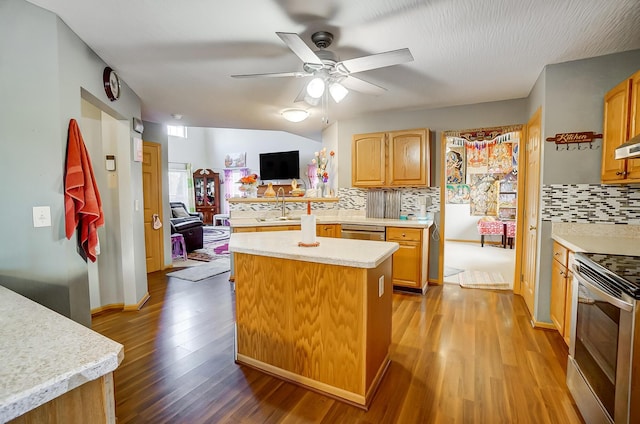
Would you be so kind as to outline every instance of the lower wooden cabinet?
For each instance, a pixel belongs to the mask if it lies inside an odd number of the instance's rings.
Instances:
[[[551,320],[568,345],[570,336],[571,322],[572,276],[569,270],[570,257],[574,254],[569,249],[554,241],[553,252],[551,287],[550,312]]]
[[[298,225],[280,225],[276,226],[272,226],[258,227],[256,229],[257,232],[264,232],[281,231],[300,230],[302,226]]]
[[[399,250],[393,254],[392,284],[399,289],[408,289],[412,291],[424,292],[428,283],[428,229],[395,227],[387,227],[386,232],[386,240],[399,243]]]
[[[232,232],[236,233],[247,232],[256,232],[256,227],[233,227],[232,230]]]
[[[341,238],[341,224],[316,224],[316,235],[319,237],[326,237]]]

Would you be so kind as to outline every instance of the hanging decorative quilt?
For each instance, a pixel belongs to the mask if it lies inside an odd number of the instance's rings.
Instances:
[[[501,143],[494,141],[488,143],[488,173],[509,173],[512,167],[512,143]]]
[[[469,204],[470,200],[470,187],[465,184],[446,184],[446,203],[451,204]]]
[[[447,147],[448,150],[446,154],[446,184],[465,184],[465,171],[464,150],[464,146],[460,147]]]
[[[486,142],[482,141],[478,141],[474,142],[466,142],[467,174],[486,174],[488,171],[488,151]]]
[[[503,175],[493,174],[473,174],[469,176],[470,198],[470,215],[475,216],[497,216],[497,197],[496,192],[497,188],[495,182]]]

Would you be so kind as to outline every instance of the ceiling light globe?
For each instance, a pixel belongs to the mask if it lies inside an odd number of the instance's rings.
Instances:
[[[313,78],[309,83],[306,88],[307,92],[311,97],[316,98],[320,98],[323,94],[325,90],[325,82],[320,78]]]
[[[338,103],[344,99],[349,92],[342,84],[338,83],[334,83],[330,86],[329,91],[333,99],[336,103]]]
[[[282,112],[282,116],[287,120],[295,123],[300,122],[304,120],[309,116],[309,112],[305,110],[299,109],[287,109]]]

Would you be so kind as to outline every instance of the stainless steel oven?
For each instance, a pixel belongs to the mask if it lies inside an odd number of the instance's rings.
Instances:
[[[576,253],[573,268],[573,291],[572,308],[573,318],[567,373],[567,384],[584,418],[587,423],[632,423],[640,416],[640,405],[631,405],[632,387],[638,384],[638,370],[633,370],[635,345],[639,342],[634,336],[638,322],[637,318],[640,295],[640,257],[589,253]]]
[[[350,224],[342,224],[341,238],[353,239],[370,240],[385,241],[385,226],[370,225]]]

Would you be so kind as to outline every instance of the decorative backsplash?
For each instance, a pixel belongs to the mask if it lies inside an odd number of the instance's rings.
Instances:
[[[607,223],[640,225],[640,186],[610,186],[594,184],[580,184],[568,185],[555,184],[542,186],[542,199],[541,212],[543,221],[579,223]],[[439,212],[440,198],[439,186],[426,188],[402,188],[398,189],[401,193],[401,213],[414,213],[419,210],[421,198],[426,197],[427,211],[432,212]],[[338,188],[339,203],[313,203],[314,210],[366,211],[367,189],[353,188]],[[273,203],[237,203],[230,206],[231,211],[267,211],[276,208]],[[303,210],[307,207],[305,202],[299,203],[287,203],[287,210]]]
[[[439,187],[431,187],[427,188],[404,188],[398,189],[401,193],[401,211],[404,213],[412,213],[419,210],[420,199],[426,196],[427,211],[434,212],[439,212]],[[367,189],[351,188],[338,188],[338,195],[339,199],[338,203],[313,203],[314,210],[327,210],[331,209],[340,210],[351,210],[362,211],[366,210]],[[266,211],[274,209],[274,204],[270,203],[230,203],[230,211]],[[302,210],[306,209],[306,203],[302,202],[298,203],[287,203],[287,210]]]
[[[542,186],[542,220],[556,222],[591,223],[640,224],[640,186],[612,186],[593,184],[577,184],[567,185],[554,184]]]

